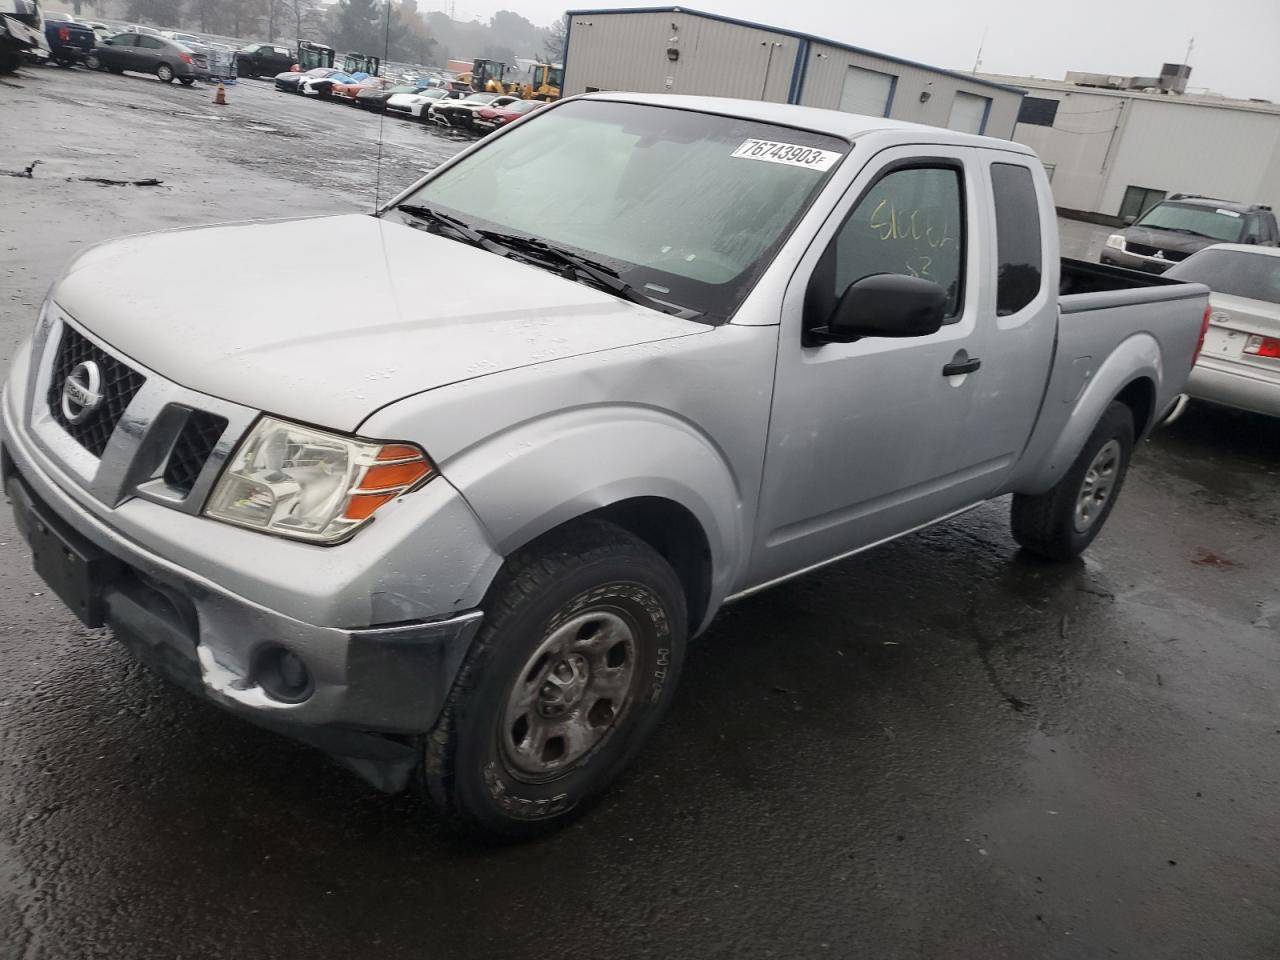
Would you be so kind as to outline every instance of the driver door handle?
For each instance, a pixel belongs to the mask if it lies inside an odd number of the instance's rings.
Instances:
[[[971,373],[978,370],[982,364],[980,358],[970,358],[962,361],[954,361],[947,364],[942,368],[942,375],[947,377],[961,375]]]

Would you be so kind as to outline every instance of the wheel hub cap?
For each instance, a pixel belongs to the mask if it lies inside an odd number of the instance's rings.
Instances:
[[[500,738],[503,756],[511,772],[530,781],[550,779],[565,772],[606,739],[628,712],[634,699],[637,651],[636,630],[628,619],[613,611],[597,610],[580,614],[551,630],[530,657],[508,695]]]
[[[1074,515],[1074,527],[1077,532],[1083,533],[1095,523],[1104,510],[1114,490],[1121,459],[1122,449],[1118,440],[1111,440],[1100,449],[1086,471],[1077,500]]]

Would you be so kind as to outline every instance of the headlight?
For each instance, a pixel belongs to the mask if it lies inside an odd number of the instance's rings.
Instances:
[[[371,518],[378,508],[430,478],[435,470],[423,451],[413,444],[360,441],[264,416],[258,421],[226,465],[204,511],[206,516],[267,532],[320,543],[334,543],[347,538]]]
[[[1113,234],[1108,237],[1105,244],[1107,247],[1123,251],[1126,249],[1124,236],[1120,234]]]

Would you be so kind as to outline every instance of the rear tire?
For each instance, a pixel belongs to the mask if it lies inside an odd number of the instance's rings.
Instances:
[[[1123,484],[1132,454],[1135,432],[1132,411],[1122,403],[1113,402],[1107,409],[1066,474],[1049,491],[1035,496],[1015,494],[1012,505],[1011,525],[1014,538],[1024,549],[1048,559],[1064,561],[1078,557],[1100,532],[1114,506]]]
[[[485,622],[462,666],[437,725],[427,739],[422,775],[431,801],[455,826],[490,839],[521,840],[555,831],[583,812],[618,776],[637,753],[671,705],[683,656],[688,625],[684,593],[674,570],[654,549],[618,526],[590,520],[552,535],[508,559],[484,602]]]
[[[156,75],[159,80],[164,83],[172,83],[175,77],[173,69],[170,65],[161,62],[156,69]]]
[[[108,66],[106,69],[111,73],[117,75],[122,75],[124,72],[124,68],[115,66]]]
[[[0,47],[0,75],[10,74],[16,71],[20,65],[21,59],[20,55],[17,51],[6,46]]]

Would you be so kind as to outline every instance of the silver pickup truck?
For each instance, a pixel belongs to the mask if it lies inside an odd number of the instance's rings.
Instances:
[[[82,253],[55,283],[3,392],[3,476],[38,572],[88,626],[105,625],[145,663],[226,709],[320,747],[386,790],[419,780],[446,817],[488,834],[520,838],[558,826],[583,809],[633,758],[672,701],[685,647],[724,604],[1012,492],[1012,534],[1026,550],[1065,560],[1090,544],[1114,506],[1134,447],[1179,396],[1205,331],[1206,287],[1059,259],[1050,186],[1033,152],[1013,143],[856,115],[755,102],[633,95],[595,95],[559,102],[474,145],[372,214],[236,224],[144,235]]]

